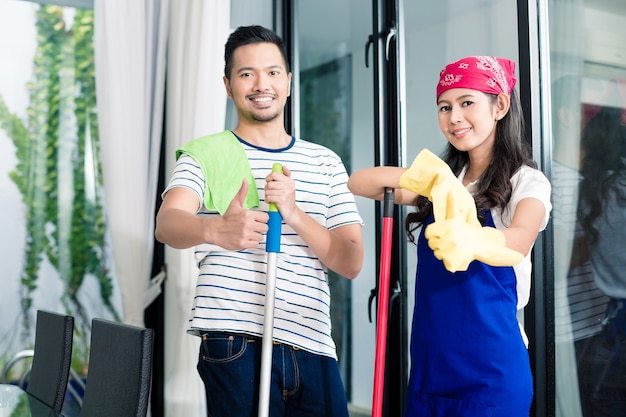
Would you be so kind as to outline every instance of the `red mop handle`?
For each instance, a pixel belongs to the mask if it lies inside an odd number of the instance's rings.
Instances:
[[[380,270],[378,290],[376,348],[374,374],[372,417],[381,417],[383,404],[384,384],[387,334],[389,291],[393,226],[394,189],[385,189],[383,213],[382,236],[380,263]]]

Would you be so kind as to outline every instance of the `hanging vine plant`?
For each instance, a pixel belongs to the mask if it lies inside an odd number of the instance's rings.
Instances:
[[[40,7],[36,12],[37,47],[35,55],[33,80],[27,85],[30,101],[27,111],[27,120],[23,121],[8,109],[5,101],[0,94],[0,124],[14,144],[17,160],[16,168],[8,174],[20,191],[25,208],[26,236],[20,291],[20,300],[25,334],[32,334],[33,296],[43,278],[40,274],[44,256],[56,270],[64,286],[62,303],[67,312],[75,316],[75,335],[82,340],[83,351],[78,355],[86,361],[90,319],[80,299],[80,291],[87,277],[91,275],[97,279],[102,304],[116,320],[121,320],[113,302],[113,286],[107,249],[105,219],[103,204],[101,166],[99,162],[98,130],[96,110],[95,74],[93,40],[93,11],[77,9],[70,30],[66,26],[63,7],[49,5]]]

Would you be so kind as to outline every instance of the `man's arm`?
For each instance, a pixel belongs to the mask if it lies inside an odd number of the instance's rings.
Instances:
[[[362,268],[364,252],[362,237],[362,226],[358,224],[352,224],[338,227],[331,230],[326,229],[301,210],[297,210],[290,218],[289,224],[314,252],[325,266],[343,276],[350,279],[356,278]]]
[[[174,248],[183,249],[206,243],[215,244],[225,249],[234,250],[257,247],[267,230],[268,215],[264,212],[244,209],[243,206],[248,188],[247,181],[243,180],[242,186],[222,217],[201,217],[196,214],[199,208],[198,196],[190,190],[183,187],[176,187],[169,190],[165,195],[161,206],[157,214],[155,235],[157,240]]]

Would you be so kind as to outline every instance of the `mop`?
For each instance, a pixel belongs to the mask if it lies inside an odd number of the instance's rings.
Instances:
[[[386,347],[388,315],[390,268],[393,228],[394,190],[385,188],[383,210],[383,219],[381,240],[380,270],[379,274],[377,318],[376,349],[375,358],[374,375],[372,417],[381,417],[383,408],[384,381],[385,371]]]
[[[266,242],[267,260],[264,323],[262,342],[262,351],[260,381],[258,417],[268,417],[269,411],[272,360],[274,311],[276,282],[276,261],[278,252],[280,252],[280,243],[282,219],[277,207],[274,203],[269,203],[269,216],[267,237]],[[279,162],[272,165],[272,172],[282,172],[282,166]]]

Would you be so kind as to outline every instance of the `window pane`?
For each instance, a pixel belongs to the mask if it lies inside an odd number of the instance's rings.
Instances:
[[[295,2],[296,40],[293,66],[294,82],[297,86],[291,97],[297,101],[294,134],[300,138],[325,145],[336,152],[342,159],[349,174],[359,168],[373,165],[374,145],[372,68],[365,68],[365,44],[371,29],[371,8],[367,2],[353,0],[341,2],[324,0],[312,2]],[[364,228],[365,260],[361,273],[357,279],[350,281],[331,272],[329,276],[332,296],[331,310],[333,327],[333,338],[336,344],[343,379],[353,415],[360,409],[369,410],[371,406],[375,339],[375,325],[368,321],[368,299],[376,281],[374,204],[371,200],[357,199],[359,211],[366,224]]]
[[[626,262],[624,232],[626,228],[625,172],[626,162],[626,56],[623,52],[626,48],[626,3],[619,1],[597,0],[576,0],[549,3],[550,27],[552,157],[553,210],[555,285],[555,326],[556,404],[557,416],[623,415],[626,404],[626,280],[624,273]]]

